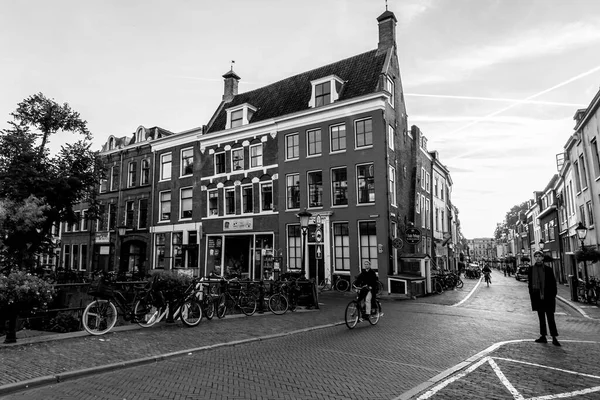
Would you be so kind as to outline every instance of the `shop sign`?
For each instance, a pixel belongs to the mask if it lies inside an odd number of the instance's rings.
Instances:
[[[110,247],[108,246],[100,246],[99,250],[99,254],[102,255],[109,255],[110,253]]]
[[[405,232],[406,240],[407,243],[412,244],[418,244],[421,240],[421,231],[417,228],[407,228]]]
[[[253,218],[242,218],[244,219],[224,220],[223,223],[223,231],[231,231],[252,230],[253,228]]]
[[[110,232],[96,232],[95,235],[95,242],[98,243],[110,243]]]

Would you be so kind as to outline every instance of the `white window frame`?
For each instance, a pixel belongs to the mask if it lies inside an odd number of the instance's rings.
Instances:
[[[329,128],[329,144],[330,154],[333,154],[345,152],[347,147],[347,135],[346,126],[343,122],[342,124],[338,124],[332,125]],[[344,141],[344,145],[343,149],[334,150],[333,141],[333,130],[335,129],[338,128],[337,130],[338,134],[343,131]],[[338,140],[339,142],[339,138],[338,136]]]
[[[373,146],[374,141],[373,132],[373,122],[371,117],[367,117],[369,118],[363,118],[355,120],[353,124],[354,126],[354,139],[355,149],[359,149],[372,148]],[[371,122],[371,143],[360,146],[358,145],[357,134],[357,124],[361,122],[367,121],[370,120]]]
[[[170,222],[171,218],[172,210],[171,200],[172,198],[170,189],[166,191],[163,191],[159,192],[159,205],[158,210],[159,214],[158,219],[159,223],[163,223]],[[168,218],[163,218],[163,203],[167,203],[168,201],[169,207],[169,214]],[[169,199],[165,201],[164,199],[163,201],[163,195],[168,193],[169,195]]]
[[[135,172],[135,175],[137,175],[137,161],[132,161],[128,163],[128,172],[127,187],[132,187],[136,186],[137,176],[133,176],[132,172]],[[135,166],[135,171],[132,171],[132,166]]]
[[[323,144],[323,140],[322,130],[319,128],[316,129],[306,130],[306,152],[307,158],[313,157],[317,157],[322,155]],[[316,149],[316,143],[320,143],[320,150],[317,152],[311,153],[310,150],[310,146],[311,142],[310,140],[310,136],[313,132],[317,137],[317,131],[318,133],[319,138],[318,142],[314,140],[315,147]]]
[[[179,219],[182,220],[188,220],[193,218],[193,187],[189,186],[191,187],[185,187],[180,189],[180,208],[179,206],[180,212]],[[191,208],[189,210],[191,213],[190,217],[184,217],[183,214],[184,211],[183,206],[184,199],[183,194],[184,191],[188,191],[189,190],[190,192],[190,197],[185,199],[187,200],[188,199],[191,204]]]
[[[248,125],[253,115],[257,110],[257,108],[247,103],[246,103],[230,108],[226,109],[227,118],[226,123],[226,129],[231,129],[236,127],[232,127],[232,113],[242,110],[242,123],[240,126]]]
[[[251,145],[249,150],[250,162],[250,168],[258,168],[263,166],[263,157],[264,153],[263,152],[264,148],[262,143],[258,143],[260,144]],[[260,147],[260,155],[256,157],[253,156],[253,150]],[[256,159],[259,163],[255,164]]]
[[[393,80],[390,76],[386,76],[386,89],[390,94],[391,95],[389,99],[388,98],[388,102],[391,106],[393,109],[395,106],[395,84]]]
[[[273,211],[274,206],[273,203],[274,200],[273,195],[273,183],[274,182],[271,181],[267,182],[261,182],[260,185],[260,210],[261,212],[265,211],[268,212]],[[271,188],[271,208],[269,209],[265,209],[263,208],[264,202],[264,193],[263,187],[265,187],[266,186],[270,186]]]
[[[216,152],[213,154],[214,166],[214,175],[221,175],[226,174],[226,155],[224,151],[219,151],[221,152]],[[222,166],[223,164],[223,172],[218,172],[217,169],[217,157],[219,157],[221,156],[223,157],[223,161]]]
[[[388,125],[388,145],[391,150],[394,150],[395,148],[394,137],[395,139],[395,129],[390,125]]]
[[[231,150],[231,172],[244,170],[244,162],[245,150],[243,147],[239,147]],[[235,160],[234,154],[236,154],[237,153],[241,153],[241,159]],[[239,167],[240,168],[236,168],[236,163]]]
[[[148,185],[150,182],[150,178],[151,170],[150,163],[149,159],[146,158],[141,161],[140,176],[140,185]],[[148,179],[144,181],[144,171],[148,169]],[[148,168],[144,168],[144,163],[146,163]]]
[[[254,212],[254,206],[255,208],[254,199],[254,186],[251,182],[250,184],[245,184],[240,186],[241,192],[241,214],[250,214]],[[250,211],[245,211],[246,207],[246,203],[245,199],[246,199],[245,193],[246,189],[250,189],[251,193],[251,195],[252,207]]]
[[[115,191],[120,189],[120,185],[118,185],[118,181],[120,177],[121,171],[119,170],[119,166],[115,166],[117,165],[111,167],[110,176],[110,191]],[[115,176],[114,172],[116,168],[117,169],[119,173],[116,178],[117,180],[115,183]]]
[[[193,147],[189,147],[187,148],[181,149],[180,154],[180,177],[189,176],[193,175],[194,155],[194,151]],[[186,175],[185,171],[186,165],[185,165],[183,160],[191,158],[192,171]],[[187,152],[191,152],[191,157],[185,157],[184,159],[184,153],[186,153]]]
[[[235,186],[233,187],[226,187],[224,190],[224,214],[227,215],[236,215],[236,191]],[[233,193],[233,208],[232,210],[228,210],[228,198],[227,194],[229,193]],[[227,212],[230,211],[232,212]]]
[[[316,108],[316,89],[317,85],[328,82],[330,82],[330,103],[319,106],[320,107],[335,103],[339,98],[339,93],[337,89],[339,83],[340,91],[344,84],[344,80],[335,75],[331,75],[311,81],[311,96],[308,105],[309,108]]]
[[[219,214],[219,190],[220,189],[217,188],[213,189],[207,190],[207,216],[211,217],[218,216]],[[216,199],[216,208],[215,212],[211,212],[211,193],[216,193],[216,196],[212,197]]]
[[[396,198],[396,172],[394,167],[390,165],[389,166],[389,186],[390,198],[390,202],[392,206],[396,206],[397,205]]]
[[[300,150],[299,152],[300,146],[299,133],[295,132],[297,133],[293,133],[285,135],[285,139],[284,143],[285,147],[285,160],[288,161],[294,160],[298,160],[300,155]],[[288,140],[292,138],[296,138],[297,146],[292,147],[298,150],[298,155],[294,157],[288,157],[288,148],[289,148],[288,144]]]
[[[171,152],[167,152],[160,155],[160,181],[166,181],[171,180],[172,172],[172,154]],[[167,162],[166,158],[170,158]],[[169,175],[166,178],[165,175]]]

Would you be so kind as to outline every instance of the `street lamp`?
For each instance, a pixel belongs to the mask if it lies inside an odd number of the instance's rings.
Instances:
[[[305,257],[306,237],[308,229],[309,220],[313,213],[308,212],[305,207],[305,210],[295,215],[299,218],[302,232],[302,255],[301,262],[303,271],[305,267]]]
[[[575,230],[581,242],[581,250],[584,251],[584,239],[586,238],[588,229],[581,223],[583,222],[580,222]],[[586,291],[589,284],[589,280],[586,260],[585,262],[585,258],[583,261],[586,289]]]
[[[114,256],[115,264],[114,266],[117,272],[120,270],[120,260],[121,242],[122,238],[126,233],[127,226],[119,226],[115,228],[115,232],[117,236],[115,239],[115,252]]]

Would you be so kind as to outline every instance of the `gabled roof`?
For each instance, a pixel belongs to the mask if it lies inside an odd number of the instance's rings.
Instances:
[[[293,76],[261,88],[248,92],[237,94],[230,103],[221,104],[217,110],[214,121],[206,133],[224,130],[226,123],[226,109],[248,103],[258,108],[250,123],[266,120],[309,109],[309,102],[312,90],[311,81],[333,75],[337,76],[345,81],[340,94],[339,101],[357,97],[376,92],[379,77],[382,72],[386,57],[386,52],[377,56],[377,50],[372,50],[316,69]]]

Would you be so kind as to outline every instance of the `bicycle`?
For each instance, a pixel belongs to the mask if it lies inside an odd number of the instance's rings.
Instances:
[[[350,286],[350,281],[346,278],[342,276],[337,276],[337,278],[334,285],[336,290],[340,292],[347,292]]]
[[[484,272],[484,278],[488,288],[491,283],[491,275],[490,277],[491,273],[489,272]]]
[[[356,293],[356,297],[347,304],[345,312],[345,321],[346,325],[349,329],[353,329],[362,319],[361,317],[365,312],[366,306],[365,299],[359,300],[360,296],[360,292],[363,288],[367,288],[368,286],[359,287],[353,286],[353,289]],[[383,314],[380,301],[375,297],[375,309],[371,309],[370,315],[368,316],[368,320],[371,325],[376,325]]]
[[[203,315],[201,303],[198,296],[202,296],[202,290],[198,291],[198,284],[197,280],[193,280],[183,292],[177,294],[167,301],[166,312],[165,314],[168,315],[167,322],[173,322],[178,319],[181,319],[185,326],[190,327],[197,326],[201,321]],[[171,310],[174,310],[171,315]],[[162,317],[157,320],[160,321]]]
[[[105,277],[101,277],[90,284],[88,293],[94,296],[94,300],[87,305],[82,314],[81,321],[85,330],[92,335],[102,335],[110,331],[116,325],[118,314],[117,308],[122,313],[125,320],[134,322],[143,327],[150,327],[160,320],[166,313],[165,303],[161,293],[154,290],[156,278],[148,282],[145,287],[136,287],[136,292],[133,301],[129,305],[122,292],[110,286]]]
[[[433,275],[431,281],[432,289],[432,293],[440,294],[443,293],[443,286],[441,282],[439,281],[441,280],[439,276],[435,275]]]
[[[325,279],[321,281],[318,285],[319,292],[328,291],[333,289],[334,288],[329,278],[325,278]]]
[[[383,287],[383,283],[380,281],[378,281],[378,288],[377,293],[382,293],[384,289]],[[356,286],[357,281],[356,278],[352,281],[351,287],[352,285],[352,288],[355,288]]]
[[[221,293],[217,301],[217,318],[224,318],[228,310],[232,310],[236,307],[240,309],[243,314],[250,316],[256,312],[257,306],[257,300],[254,295],[248,294],[243,290],[241,289],[241,285],[238,279],[234,278],[235,279],[227,280],[223,279],[221,282]],[[232,291],[237,292],[233,296]]]
[[[197,300],[200,304],[202,311],[202,315],[205,316],[209,321],[214,317],[216,310],[216,303],[219,296],[213,293],[213,288],[210,283],[201,278],[201,279],[195,281],[195,295]]]

